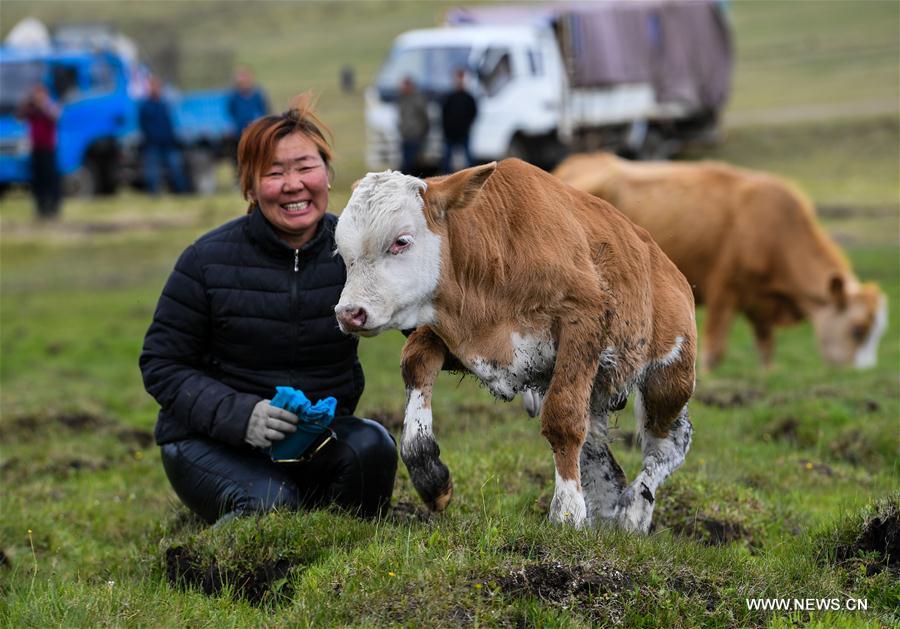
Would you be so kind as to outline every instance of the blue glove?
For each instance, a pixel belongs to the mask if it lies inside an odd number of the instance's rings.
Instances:
[[[333,421],[336,407],[336,398],[328,397],[313,404],[302,392],[291,387],[276,387],[276,394],[271,401],[272,406],[283,409],[296,415],[298,419],[296,426],[297,430],[278,443],[273,444],[270,450],[270,455],[273,460],[293,460],[302,457],[314,442],[326,431]]]

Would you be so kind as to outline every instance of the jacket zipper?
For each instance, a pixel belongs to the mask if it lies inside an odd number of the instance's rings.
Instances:
[[[300,336],[299,325],[299,321],[293,321],[293,332],[292,355],[291,368],[289,372],[290,381],[289,386],[295,386],[297,377],[293,365],[296,364],[296,354]],[[299,310],[298,295],[297,277],[291,279],[290,299],[291,317]],[[295,274],[299,271],[299,249],[294,249],[294,257],[293,270]]]

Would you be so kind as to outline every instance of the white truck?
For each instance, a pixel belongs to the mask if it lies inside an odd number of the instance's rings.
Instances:
[[[506,5],[450,10],[444,27],[411,31],[398,36],[375,81],[366,91],[367,165],[370,169],[397,168],[400,162],[400,142],[395,104],[401,81],[407,76],[429,97],[431,126],[421,158],[424,168],[439,166],[442,153],[440,102],[452,88],[454,69],[465,68],[468,88],[478,102],[478,115],[471,134],[471,150],[478,161],[517,156],[549,169],[569,152],[605,149],[642,158],[663,158],[677,153],[686,141],[715,138],[719,114],[728,97],[732,59],[730,32],[722,2],[715,0],[609,0],[602,2],[547,5]]]

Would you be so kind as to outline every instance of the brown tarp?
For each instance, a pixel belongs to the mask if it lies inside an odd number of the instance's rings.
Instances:
[[[648,82],[654,85],[659,103],[677,103],[700,108],[719,109],[726,102],[730,89],[730,75],[733,61],[730,30],[719,0],[603,0],[598,2],[525,5],[507,5],[452,9],[446,15],[447,24],[532,24],[553,26],[560,41],[572,84],[577,87],[597,87],[625,83]]]

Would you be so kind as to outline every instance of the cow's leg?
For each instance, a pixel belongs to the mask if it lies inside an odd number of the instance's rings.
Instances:
[[[401,363],[402,374],[406,388],[407,402],[400,448],[401,457],[408,469],[413,484],[425,504],[434,511],[442,511],[448,504],[452,496],[452,484],[449,471],[439,458],[440,450],[432,432],[431,397],[434,383],[448,352],[442,340],[426,325],[411,334],[403,349]]]
[[[751,322],[761,363],[765,369],[770,369],[772,362],[774,343],[773,327],[770,322],[764,320],[760,317],[753,317]]]
[[[592,527],[604,520],[613,520],[616,515],[617,500],[624,490],[627,482],[625,475],[608,446],[608,412],[605,399],[598,403],[592,400],[590,419],[586,440],[582,447],[580,461],[581,481],[586,504],[588,522]]]
[[[733,295],[727,289],[710,294],[707,304],[703,335],[703,349],[701,357],[701,365],[704,371],[713,370],[721,361],[724,357],[728,334],[735,314],[736,306]]]
[[[692,425],[688,416],[687,403],[694,389],[693,347],[687,348],[674,364],[659,368],[651,368],[638,388],[635,398],[635,413],[643,455],[642,470],[618,499],[616,518],[620,526],[626,529],[642,533],[648,532],[651,522],[657,489],[671,473],[683,463],[691,442]]]
[[[599,339],[601,334],[595,323],[601,319],[600,315],[584,308],[582,316],[571,316],[560,327],[554,371],[541,411],[541,433],[548,441],[552,449],[556,468],[556,484],[549,515],[551,521],[582,526],[586,518],[586,507],[581,485],[579,460],[587,429],[587,419],[591,390],[598,366],[600,353]]]

